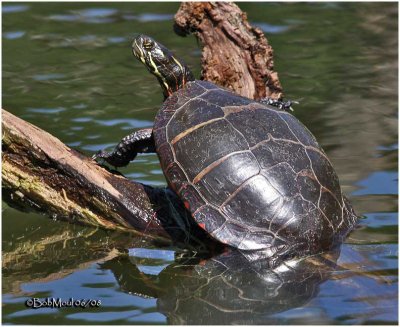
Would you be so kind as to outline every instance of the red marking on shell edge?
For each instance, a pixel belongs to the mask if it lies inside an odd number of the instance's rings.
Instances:
[[[203,229],[205,229],[205,223],[199,223],[198,225]]]
[[[189,210],[190,209],[190,205],[188,201],[184,201],[183,203],[184,203],[185,208]]]

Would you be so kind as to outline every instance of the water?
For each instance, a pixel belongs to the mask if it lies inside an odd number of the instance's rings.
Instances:
[[[3,204],[3,324],[184,324],[251,323],[274,324],[397,324],[398,292],[398,155],[397,76],[398,65],[397,4],[391,3],[239,3],[251,21],[265,32],[275,51],[275,65],[287,97],[301,102],[294,113],[315,135],[334,164],[344,189],[362,220],[343,246],[338,263],[347,270],[321,274],[325,278],[315,278],[315,271],[302,270],[301,263],[286,280],[284,268],[278,275],[284,278],[284,287],[275,287],[271,273],[265,270],[250,280],[251,272],[232,269],[221,273],[219,263],[229,259],[219,258],[194,264],[180,249],[160,247],[142,238],[54,221],[45,217],[17,211]],[[137,33],[145,33],[164,43],[186,61],[198,77],[200,70],[200,53],[194,37],[180,38],[172,32],[172,19],[179,3],[3,3],[3,108],[53,134],[72,147],[88,154],[112,145],[132,130],[151,126],[163,96],[154,78],[130,54],[130,38]],[[165,185],[156,155],[145,155],[121,171],[130,178],[153,185]],[[101,300],[101,306],[93,308],[28,309],[24,302],[31,297],[45,297]],[[264,301],[248,307],[250,314],[216,310],[218,306],[245,307],[249,304],[235,303],[239,296],[227,281],[255,300],[260,293]],[[265,301],[278,298],[282,307],[266,305]],[[206,288],[207,277],[213,276],[214,288]],[[299,281],[300,272],[312,277]]]

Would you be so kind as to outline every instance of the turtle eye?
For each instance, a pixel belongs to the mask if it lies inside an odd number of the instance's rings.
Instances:
[[[146,50],[151,50],[153,48],[154,44],[155,43],[151,40],[147,40],[143,42],[143,48]]]

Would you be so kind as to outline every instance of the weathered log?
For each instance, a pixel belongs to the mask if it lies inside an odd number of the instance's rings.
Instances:
[[[14,202],[24,206],[28,204],[39,211],[46,212],[56,217],[70,221],[81,222],[113,229],[134,229],[140,231],[150,228],[162,232],[161,223],[151,217],[155,216],[155,211],[149,201],[146,187],[137,183],[131,183],[121,176],[115,175],[100,167],[97,163],[65,145],[61,141],[44,131],[3,110],[2,109],[3,145],[2,161],[3,167],[3,187],[6,191],[5,195],[10,197]]]
[[[246,13],[242,12],[238,6],[230,2],[183,2],[175,16],[175,31],[182,36],[193,32],[203,45],[202,58],[202,79],[210,81],[233,90],[237,93],[252,99],[259,99],[266,96],[276,99],[282,97],[282,88],[273,66],[273,51],[263,33],[259,28],[253,27],[248,23]]]
[[[93,160],[68,147],[55,137],[33,125],[7,112],[2,110],[3,143],[2,160],[3,199],[12,206],[22,208],[31,208],[56,218],[76,223],[126,231],[135,231],[156,237],[160,240],[166,241],[171,239],[179,241],[188,237],[188,230],[195,239],[197,228],[191,222],[185,209],[174,193],[167,188],[155,188],[128,180],[124,177],[112,173],[101,167]]]

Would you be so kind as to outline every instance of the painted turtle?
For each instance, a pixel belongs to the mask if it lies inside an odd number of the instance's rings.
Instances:
[[[159,81],[164,94],[165,100],[156,117],[153,129],[140,130],[124,138],[112,152],[99,151],[94,157],[103,159],[115,167],[125,166],[140,152],[157,152],[165,176],[169,185],[180,197],[196,222],[213,237],[221,242],[243,250],[264,250],[272,254],[301,252],[314,253],[331,248],[340,242],[354,225],[357,218],[347,199],[343,196],[337,176],[328,158],[308,129],[286,110],[291,104],[268,100],[259,102],[238,95],[229,90],[206,81],[195,80],[188,67],[174,56],[168,49],[148,36],[140,35],[134,39],[132,46],[133,53]]]

